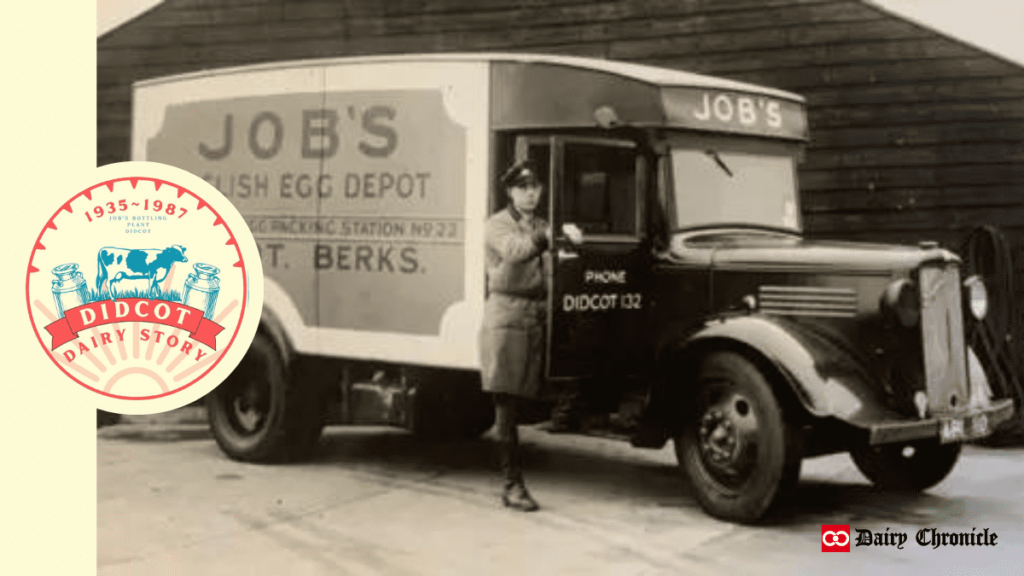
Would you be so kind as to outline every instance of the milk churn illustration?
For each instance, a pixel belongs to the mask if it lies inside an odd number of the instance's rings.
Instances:
[[[59,318],[64,316],[65,311],[85,304],[88,299],[87,286],[82,273],[78,271],[78,264],[74,263],[59,265],[51,270],[58,278],[52,281],[52,290]]]
[[[217,277],[219,269],[209,264],[197,263],[194,267],[194,273],[189,274],[185,284],[184,292],[182,298],[183,304],[204,311],[204,318],[212,319],[215,309],[220,287],[220,281]]]

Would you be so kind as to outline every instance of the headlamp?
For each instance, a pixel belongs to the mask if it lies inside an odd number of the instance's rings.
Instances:
[[[987,291],[981,278],[977,275],[972,275],[963,282],[965,303],[970,310],[973,317],[977,320],[981,320],[987,315],[988,303]]]

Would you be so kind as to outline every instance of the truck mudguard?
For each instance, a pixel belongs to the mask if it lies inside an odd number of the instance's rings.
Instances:
[[[818,417],[834,417],[860,427],[866,427],[892,417],[872,382],[872,377],[867,368],[853,358],[850,353],[822,335],[783,319],[756,315],[725,318],[711,322],[690,337],[680,349],[684,355],[707,345],[737,343],[756,352],[769,362],[784,378],[801,405],[812,415]]]
[[[769,362],[783,376],[796,398],[811,415],[818,417],[833,417],[862,428],[893,420],[896,415],[886,407],[879,391],[880,385],[872,382],[875,376],[847,350],[823,335],[786,320],[757,315],[724,318],[711,322],[691,336],[676,351],[684,356],[706,346],[738,344],[756,352]],[[992,395],[986,376],[974,352],[968,348],[969,372],[971,392],[970,405],[977,405],[990,399]]]

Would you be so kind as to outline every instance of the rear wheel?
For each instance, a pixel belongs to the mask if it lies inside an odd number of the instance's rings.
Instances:
[[[860,471],[873,483],[883,489],[914,491],[926,490],[942,481],[950,472],[957,462],[961,451],[961,444],[940,444],[936,439],[909,443],[888,444],[879,446],[860,446],[851,450],[851,456]]]
[[[315,389],[311,386],[304,388],[290,378],[285,359],[278,347],[264,334],[258,332],[242,361],[229,378],[207,396],[207,409],[212,432],[220,448],[230,457],[237,460],[257,462],[270,462],[308,458],[316,448],[324,423],[323,410]]]
[[[721,519],[744,523],[755,522],[768,513],[798,483],[801,461],[795,431],[786,421],[771,386],[757,367],[742,355],[727,351],[709,353],[702,359],[695,384],[694,406],[675,441],[677,460],[691,483],[698,501],[707,513]]]

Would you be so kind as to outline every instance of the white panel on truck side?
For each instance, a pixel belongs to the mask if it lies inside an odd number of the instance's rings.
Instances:
[[[465,368],[477,368],[477,338],[484,298],[483,229],[489,185],[489,73],[487,61],[349,62],[332,60],[213,71],[137,84],[133,125],[133,158],[167,163],[190,170],[216,185],[243,213],[260,246],[267,278],[265,306],[279,318],[297,351],[335,356]]]

